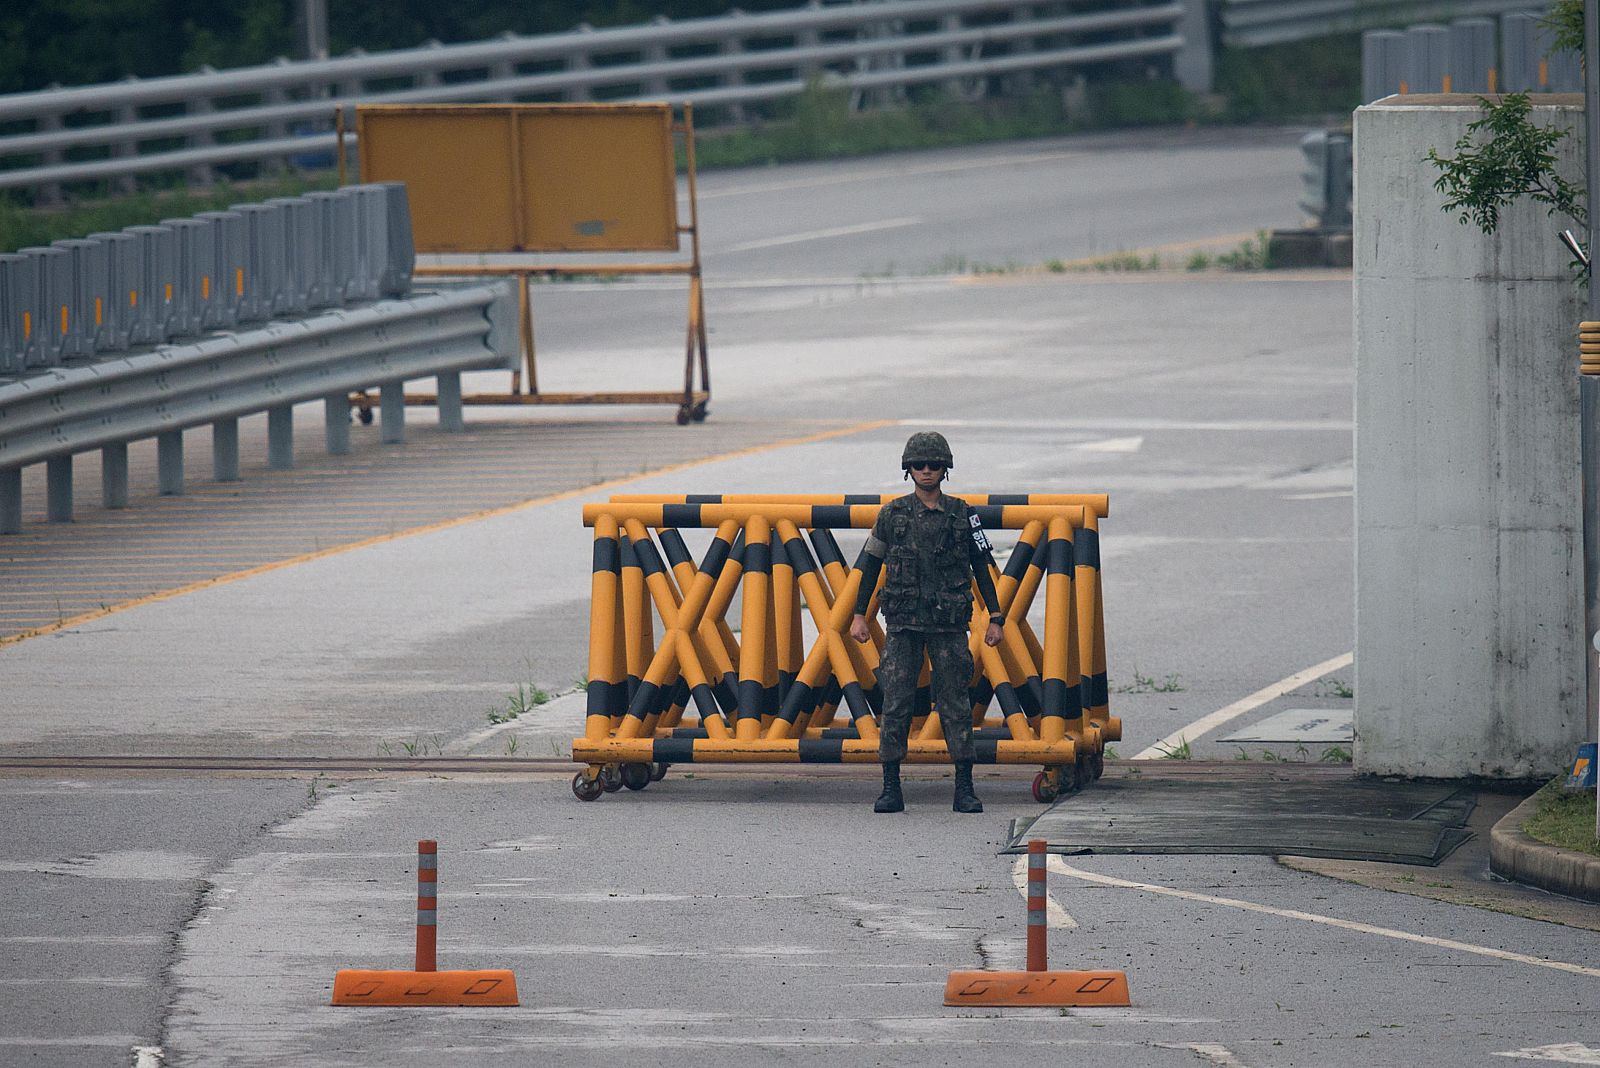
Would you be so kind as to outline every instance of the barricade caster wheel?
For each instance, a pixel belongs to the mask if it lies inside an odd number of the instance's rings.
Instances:
[[[361,424],[365,426],[370,426],[374,421],[374,413],[372,407],[360,407],[358,410],[358,417]]]
[[[640,791],[646,788],[652,780],[652,765],[643,763],[630,763],[622,766],[620,772],[623,785],[633,791]]]
[[[1080,752],[1077,756],[1076,763],[1076,786],[1080,789],[1086,787],[1092,783],[1096,777],[1093,767],[1093,757],[1087,753]]]
[[[708,412],[708,407],[707,402],[699,402],[694,405],[691,412],[692,419],[696,422],[703,422],[707,418]]]
[[[619,791],[623,786],[624,781],[621,766],[614,764],[609,764],[604,766],[598,779],[605,793],[613,793]]]
[[[691,421],[692,415],[692,409],[688,406],[680,406],[676,414],[676,423],[681,426],[686,425]]]
[[[670,765],[665,762],[655,762],[651,767],[651,781],[660,781],[665,778]]]
[[[572,784],[572,789],[575,796],[582,801],[591,802],[599,799],[604,792],[604,787],[599,778],[587,779],[582,771],[575,775]]]
[[[1053,802],[1058,797],[1059,791],[1055,776],[1052,771],[1039,771],[1032,781],[1032,794],[1035,800],[1043,805]]]
[[[1104,753],[1101,751],[1093,754],[1090,759],[1090,765],[1093,780],[1098,780],[1102,777],[1104,769]]]

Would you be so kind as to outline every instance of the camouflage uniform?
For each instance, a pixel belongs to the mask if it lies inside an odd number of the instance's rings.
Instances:
[[[931,666],[933,698],[953,764],[974,762],[969,685],[974,667],[968,639],[972,615],[971,583],[976,574],[985,601],[992,607],[995,599],[988,569],[989,546],[978,518],[964,501],[941,493],[938,510],[925,506],[914,494],[892,500],[881,509],[866,548],[867,555],[886,562],[888,568],[880,601],[887,623],[888,639],[877,677],[885,699],[880,729],[880,761],[897,765],[905,756],[916,691],[925,650]],[[870,597],[872,585],[863,581],[863,601]]]

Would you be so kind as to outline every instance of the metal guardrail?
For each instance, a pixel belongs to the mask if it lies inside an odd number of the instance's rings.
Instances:
[[[1221,41],[1227,46],[1261,46],[1402,25],[1427,20],[1496,15],[1530,9],[1529,0],[1367,0],[1220,0]]]
[[[969,92],[981,93],[984,78],[1122,60],[1173,56],[1186,46],[1178,27],[1188,0],[1132,4],[1119,0],[886,0],[825,6],[815,1],[806,7],[754,16],[735,12],[719,17],[542,35],[351,56],[0,96],[0,188],[31,188],[45,202],[60,196],[62,183],[103,181],[130,188],[135,174],[187,171],[191,179],[208,181],[219,164],[322,156],[330,164],[337,140],[328,128],[337,107],[363,103],[662,99],[725,107],[737,118],[745,106],[796,95],[816,76],[826,75],[855,91],[896,91],[921,83],[965,83]]]
[[[445,289],[216,336],[81,366],[59,368],[0,385],[0,533],[18,533],[22,520],[22,467],[46,462],[49,519],[63,522],[72,516],[72,455],[97,448],[104,449],[105,503],[113,508],[127,504],[127,442],[154,437],[158,440],[158,475],[162,493],[183,492],[182,431],[211,423],[216,478],[226,481],[238,479],[238,417],[264,411],[269,413],[269,454],[274,468],[292,466],[291,408],[295,403],[325,399],[329,451],[348,452],[350,391],[380,388],[384,441],[402,440],[406,379],[439,377],[442,426],[461,428],[460,372],[478,369],[514,369],[517,363],[516,294],[509,281]]]
[[[1483,18],[1460,19],[1448,25],[1418,24],[1403,31],[1383,30],[1366,32],[1362,38],[1362,101],[1367,104],[1387,96],[1407,93],[1582,92],[1583,86],[1580,56],[1575,50],[1556,51],[1554,30],[1538,13],[1523,11],[1504,15],[1499,21],[1498,41],[1495,20]]]
[[[332,307],[407,293],[415,259],[406,191],[399,183],[348,186],[337,191],[236,206],[228,210],[55,243],[0,256],[0,379],[72,360],[101,358],[141,346]]]

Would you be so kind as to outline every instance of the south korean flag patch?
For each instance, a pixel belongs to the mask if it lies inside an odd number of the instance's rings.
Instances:
[[[992,547],[981,524],[981,519],[975,512],[969,515],[969,522],[973,542],[978,551],[985,554],[992,552]]]

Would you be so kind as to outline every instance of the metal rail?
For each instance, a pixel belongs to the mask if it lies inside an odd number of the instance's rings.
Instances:
[[[1368,0],[1220,0],[1221,40],[1224,45],[1253,47],[1310,39],[1328,35],[1399,26],[1433,19],[1451,19],[1525,11],[1541,5],[1524,0],[1390,0],[1378,4]]]
[[[0,138],[0,188],[32,188],[43,201],[60,196],[62,183],[111,180],[126,189],[138,174],[183,171],[203,183],[223,164],[331,155],[336,139],[328,130],[336,107],[365,103],[669,98],[703,107],[722,106],[737,120],[743,107],[798,94],[821,75],[862,94],[895,93],[917,84],[950,82],[981,96],[986,78],[1174,55],[1187,45],[1180,28],[1185,2],[970,0],[894,0],[826,5],[815,2],[802,8],[759,15],[743,14],[525,37],[316,60],[0,96],[0,123],[12,130]]]
[[[373,387],[381,389],[385,441],[401,440],[405,380],[436,376],[458,403],[440,421],[459,426],[460,371],[515,368],[518,355],[515,292],[507,282],[442,290],[211,337],[115,359],[55,369],[0,384],[0,534],[21,529],[22,467],[41,462],[48,464],[49,517],[54,520],[71,519],[73,454],[104,448],[107,503],[127,502],[127,442],[156,437],[162,492],[181,493],[183,478],[182,430],[210,423],[218,478],[238,478],[238,417],[267,410],[271,452],[292,457],[289,413],[294,403],[326,399],[330,451],[348,451],[348,393]]]

